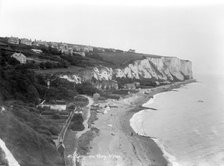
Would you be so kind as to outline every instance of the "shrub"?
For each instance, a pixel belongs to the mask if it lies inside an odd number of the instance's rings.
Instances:
[[[96,88],[92,85],[92,84],[88,82],[83,82],[85,83],[79,84],[76,85],[76,89],[78,93],[83,94],[92,95],[97,92],[97,93],[101,92]]]
[[[84,129],[83,122],[83,118],[81,114],[77,114],[75,115],[74,115],[71,123],[70,128],[71,129],[74,131],[82,131]]]

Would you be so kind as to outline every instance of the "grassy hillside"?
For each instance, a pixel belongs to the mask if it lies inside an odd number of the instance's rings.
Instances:
[[[57,151],[55,145],[51,142],[50,135],[54,133],[58,132],[57,125],[43,119],[36,114],[29,111],[22,106],[15,107],[7,107],[5,112],[0,113],[0,135],[1,139],[5,142],[7,146],[21,166],[63,166],[63,160]]]
[[[139,60],[143,59],[147,57],[161,57],[159,56],[146,54],[134,53],[127,52],[113,53],[109,52],[106,52],[102,53],[98,53],[101,58],[102,56],[103,61],[111,62],[112,63],[117,67],[121,67],[129,64],[134,62],[135,60]]]

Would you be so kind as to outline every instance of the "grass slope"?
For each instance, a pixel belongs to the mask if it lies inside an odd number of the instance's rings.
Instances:
[[[109,53],[105,52],[103,53],[99,53],[99,56],[101,56],[103,60],[104,61],[113,63],[116,67],[120,67],[125,66],[129,64],[135,62],[133,61],[138,60],[145,59],[146,57],[150,57],[159,58],[160,56],[146,54],[136,53],[123,52],[119,53]]]
[[[40,128],[38,123],[42,123],[42,128],[45,128],[47,132],[49,127],[44,126],[43,119],[37,116],[30,113],[25,109],[21,108],[9,108],[4,112],[0,113],[0,136],[4,141],[9,149],[21,166],[59,166],[63,165],[63,161],[61,157],[57,151],[55,146],[51,143],[49,141],[46,134],[38,132],[36,128]],[[48,123],[50,127],[51,123]]]

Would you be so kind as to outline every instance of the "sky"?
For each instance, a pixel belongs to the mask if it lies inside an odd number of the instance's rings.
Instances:
[[[134,49],[138,52],[152,54],[168,56],[173,56],[193,61],[193,73],[224,74],[224,2],[221,0],[129,0],[40,0],[36,1],[28,0],[0,0],[0,36],[15,36],[41,40],[72,43],[89,45],[102,47],[124,49],[122,50]]]

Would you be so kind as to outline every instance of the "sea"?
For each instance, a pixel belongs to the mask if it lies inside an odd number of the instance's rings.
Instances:
[[[169,161],[170,165],[177,166],[224,166],[224,76],[218,75],[198,75],[196,78],[197,82],[191,83],[180,87],[171,91],[160,93],[155,96],[143,105],[144,106],[150,108],[154,108],[154,110],[150,109],[146,109],[134,114],[130,120],[130,124],[132,127],[138,134],[151,137],[156,142],[163,152],[165,158]]]

